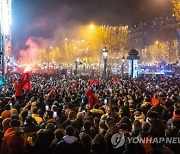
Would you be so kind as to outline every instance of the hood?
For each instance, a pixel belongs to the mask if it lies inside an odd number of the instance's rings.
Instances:
[[[87,96],[89,96],[93,94],[92,89],[88,88],[88,90],[87,88],[85,92]]]
[[[11,136],[12,136],[19,133],[23,133],[23,130],[19,127],[10,127],[12,128],[8,128],[5,133],[4,136],[4,137]]]
[[[77,141],[77,138],[73,136],[69,136],[67,135],[63,137],[63,138],[66,143],[71,144]]]

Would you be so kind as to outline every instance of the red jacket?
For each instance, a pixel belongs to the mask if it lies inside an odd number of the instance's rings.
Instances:
[[[54,95],[56,88],[54,87],[52,87],[49,93],[50,96]]]
[[[94,104],[98,104],[99,103],[99,99],[97,95],[93,94],[92,89],[88,88],[88,90],[87,88],[85,92],[88,98],[89,108],[90,109],[92,109]]]
[[[15,96],[22,96],[23,94],[23,89],[24,83],[22,82],[15,82],[13,83],[15,91]]]
[[[25,89],[29,91],[31,91],[30,78],[30,77],[29,73],[24,73],[22,76],[22,77],[19,82],[14,82],[13,84],[15,91],[15,96],[22,96],[23,94],[23,89]]]
[[[78,85],[77,81],[74,81],[72,85],[72,88],[75,89],[79,86]]]

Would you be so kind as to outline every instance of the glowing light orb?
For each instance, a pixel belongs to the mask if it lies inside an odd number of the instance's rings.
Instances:
[[[90,26],[91,31],[92,30],[96,27],[92,24]]]

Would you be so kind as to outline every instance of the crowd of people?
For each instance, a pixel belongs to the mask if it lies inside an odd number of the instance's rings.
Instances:
[[[24,87],[25,83],[21,81],[21,75],[10,75],[5,78],[6,84],[0,89],[0,118],[1,122],[0,129],[0,154],[81,154],[158,154],[180,154],[180,147],[178,143],[176,144],[159,143],[155,144],[151,143],[147,144],[139,143],[129,143],[125,141],[124,145],[115,148],[112,142],[112,136],[117,133],[121,134],[125,137],[180,137],[180,79],[162,77],[160,78],[141,78],[135,79],[117,78],[91,78],[87,76],[76,78],[54,75],[55,76],[46,75],[32,74],[30,77],[31,88],[27,91]]]

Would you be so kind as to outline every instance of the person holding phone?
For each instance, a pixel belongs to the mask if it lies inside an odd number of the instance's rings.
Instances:
[[[57,118],[57,111],[54,111],[53,113],[53,117],[56,118]]]
[[[45,112],[43,118],[44,122],[40,125],[40,128],[45,128],[45,127],[48,123],[52,123],[55,124],[56,122],[55,118],[53,116],[53,111],[48,110],[48,111]]]
[[[45,108],[46,111],[49,110],[49,105],[47,104],[46,103]]]
[[[32,116],[31,114],[32,118],[36,119],[35,120],[38,124],[42,123],[43,119],[39,116],[38,111],[38,109],[37,108],[33,108],[32,111]]]

